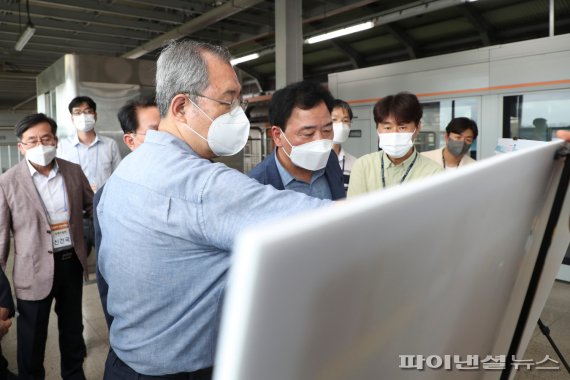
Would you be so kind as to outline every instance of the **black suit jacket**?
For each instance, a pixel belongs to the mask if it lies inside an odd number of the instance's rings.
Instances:
[[[11,309],[11,313],[10,317],[14,315],[14,307],[11,289],[10,284],[3,270],[0,267],[0,307]]]
[[[264,160],[248,173],[248,176],[255,179],[262,184],[269,184],[279,190],[284,190],[284,187],[275,160],[276,149],[270,154]],[[331,153],[327,162],[324,175],[329,185],[331,192],[332,200],[342,199],[346,197],[346,193],[344,187],[343,174],[339,164],[337,155],[331,149]]]

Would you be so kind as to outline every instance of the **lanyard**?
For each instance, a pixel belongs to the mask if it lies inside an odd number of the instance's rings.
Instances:
[[[446,164],[444,154],[444,149],[442,149],[442,158],[443,166],[444,170],[446,168]]]
[[[96,150],[95,170],[93,174],[93,180],[96,181],[97,179],[98,161],[99,145],[99,141],[97,141]],[[79,146],[77,144],[76,147],[76,151],[79,165],[82,166],[79,150]],[[87,157],[89,154],[89,147],[87,147]],[[89,166],[89,161],[88,159],[87,165]],[[78,143],[81,144],[81,142]]]
[[[400,184],[403,183],[406,178],[414,165],[416,161],[418,154],[416,150],[416,153],[412,162],[408,168],[407,169],[400,181]],[[386,188],[386,183],[384,171],[384,152],[382,153],[381,162],[381,176],[383,188]]]

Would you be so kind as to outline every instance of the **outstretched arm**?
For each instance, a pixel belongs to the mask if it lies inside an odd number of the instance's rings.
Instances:
[[[559,130],[558,132],[557,130],[556,136],[561,139],[566,140],[564,141],[570,142],[570,131],[566,130]]]

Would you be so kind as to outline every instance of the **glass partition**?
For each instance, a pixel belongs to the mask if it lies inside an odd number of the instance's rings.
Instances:
[[[550,141],[558,129],[570,129],[570,91],[552,91],[550,92],[542,92],[505,96],[503,99],[503,137],[545,141]]]

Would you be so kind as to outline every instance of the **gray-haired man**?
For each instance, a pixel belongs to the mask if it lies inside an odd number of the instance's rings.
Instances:
[[[241,88],[225,48],[189,41],[180,41],[171,44],[163,50],[157,62],[157,102],[162,116],[158,131],[148,131],[144,144],[125,158],[107,182],[97,210],[102,232],[98,266],[109,287],[107,302],[109,315],[114,318],[110,331],[111,352],[106,362],[105,379],[154,378],[174,374],[175,378],[210,379],[212,370],[221,307],[232,246],[237,234],[246,227],[325,205],[330,203],[295,192],[281,192],[269,186],[265,186],[237,171],[208,159],[218,156],[235,154],[242,149],[248,139],[249,125],[240,96]]]

